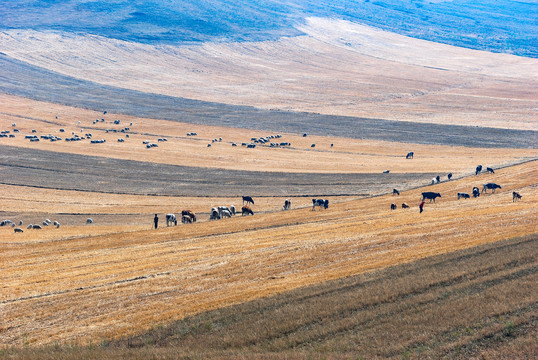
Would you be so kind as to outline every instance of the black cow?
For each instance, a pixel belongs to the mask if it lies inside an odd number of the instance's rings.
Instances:
[[[452,173],[449,173],[447,177],[448,177],[448,180],[452,180],[451,179],[453,175]]]
[[[486,171],[490,173],[495,173],[493,168],[489,167],[488,168],[487,166]]]
[[[422,201],[426,200],[424,199],[429,199],[431,203],[432,199],[434,203],[437,197],[441,197],[441,195],[440,193],[430,192],[423,192],[422,195]]]
[[[405,203],[402,203],[401,207],[404,208],[409,208],[409,205]]]
[[[396,189],[394,187],[393,191],[393,195],[400,195],[400,192]]]
[[[411,157],[411,160],[414,156],[414,152],[408,152],[407,156],[406,154],[406,159],[410,159]]]
[[[313,210],[314,210],[317,205],[321,210],[322,206],[325,210],[326,209],[329,207],[329,200],[319,199],[312,199],[313,205],[312,211]]]
[[[476,198],[480,196],[480,191],[478,187],[473,187],[473,192],[472,190],[473,196],[474,197]]]
[[[469,199],[470,197],[470,195],[466,193],[458,192],[457,197],[459,201],[460,198]]]
[[[483,193],[487,193],[487,189],[491,189],[493,194],[494,192],[495,194],[495,189],[499,188],[500,190],[501,188],[501,186],[497,184],[493,183],[486,183],[488,184],[483,184],[483,188],[482,191]]]
[[[478,165],[476,168],[475,173],[475,175],[479,175],[477,174],[480,173],[482,170],[482,165]]]
[[[519,193],[514,191],[513,194],[513,202],[520,200],[522,197]]]
[[[393,210],[397,209],[397,205],[394,203],[392,203],[391,206],[391,210]]]
[[[252,197],[248,196],[242,196],[243,204],[246,202],[248,206],[249,202],[250,203],[254,204],[254,199],[253,201]]]

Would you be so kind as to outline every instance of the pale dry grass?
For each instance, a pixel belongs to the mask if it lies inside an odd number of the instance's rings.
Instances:
[[[0,137],[0,145],[6,145],[74,154],[102,156],[118,159],[134,160],[176,165],[240,170],[337,173],[380,173],[388,168],[392,173],[451,172],[457,177],[467,174],[479,164],[486,166],[502,166],[538,157],[537,149],[490,149],[449,146],[412,144],[373,140],[364,140],[334,137],[310,136],[304,137],[298,134],[282,134],[282,139],[273,139],[274,142],[291,142],[292,148],[273,148],[258,145],[256,149],[248,149],[240,145],[243,141],[249,143],[251,138],[277,134],[258,131],[234,128],[207,126],[153,119],[149,119],[99,112],[35,101],[18,97],[0,94],[3,115],[0,119],[0,129],[12,129],[11,124],[15,122],[20,132],[14,139]],[[37,136],[50,134],[66,138],[73,132],[82,136],[87,132],[92,133],[94,139],[107,139],[105,144],[88,144],[88,140],[73,142],[43,140],[33,144],[23,137],[31,132],[35,128]],[[130,138],[126,139],[123,133],[106,133],[107,128],[119,130],[130,126]],[[146,139],[160,146],[149,150],[141,143]],[[415,158],[406,162],[404,158],[408,151],[415,151]],[[207,143],[222,137],[223,141],[214,143],[208,148]],[[185,134],[193,131],[199,134],[195,137],[190,137]],[[102,118],[107,121],[93,124],[93,120]],[[167,137],[167,142],[157,142],[161,137]],[[125,143],[118,143],[117,138],[125,138]],[[120,125],[112,124],[115,119],[120,120]],[[238,147],[232,147],[231,142],[237,143]],[[316,148],[311,148],[311,144],[316,144]]]
[[[73,77],[117,87],[200,100],[265,108],[431,123],[487,126],[514,129],[536,129],[536,104],[537,94],[536,59],[466,49],[410,38],[339,20],[312,18],[299,28],[306,35],[264,42],[218,43],[183,46],[154,46],[120,41],[96,36],[19,30],[6,31],[0,34],[1,50],[11,57]]]
[[[135,334],[143,330],[197,313],[270,295],[301,287],[452,251],[509,238],[534,234],[538,223],[536,181],[537,161],[499,170],[493,175],[481,175],[405,192],[398,197],[389,195],[332,204],[327,211],[313,211],[309,208],[275,212],[155,230],[139,230],[130,226],[75,228],[64,238],[55,237],[52,231],[40,232],[41,239],[37,243],[30,234],[0,233],[2,263],[0,305],[4,321],[0,329],[1,343],[15,345],[52,343],[56,341],[88,343]],[[468,200],[456,200],[456,193],[490,181],[503,185],[502,191]],[[440,191],[444,196],[434,204],[426,204],[424,213],[418,214],[419,193],[425,190]],[[389,204],[394,201],[409,203],[413,208],[390,211]],[[511,190],[518,190],[523,196],[522,202],[512,203]]]

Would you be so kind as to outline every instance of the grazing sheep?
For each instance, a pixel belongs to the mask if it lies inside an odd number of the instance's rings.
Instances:
[[[14,229],[14,233],[22,233],[24,232],[23,229],[17,227],[17,228]]]
[[[220,212],[221,214],[221,218],[222,218],[226,217],[231,218],[232,215],[230,211],[226,209],[222,209]]]
[[[87,218],[86,220],[86,224],[92,224],[94,222],[92,218]]]
[[[513,202],[520,200],[522,197],[519,193],[514,191],[513,194]]]
[[[30,223],[27,227],[27,229],[32,229],[33,227],[32,223],[31,225]]]

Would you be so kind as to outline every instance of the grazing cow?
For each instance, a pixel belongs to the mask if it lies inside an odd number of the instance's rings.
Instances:
[[[42,223],[43,226],[47,226],[50,224],[48,222],[44,221]]]
[[[189,217],[192,221],[190,222],[196,222],[196,217],[194,212],[190,210],[183,210],[182,213],[182,217]]]
[[[222,212],[226,211],[230,213],[231,216],[232,212],[227,206],[218,206],[217,211],[218,209],[219,214],[221,217],[222,219],[223,215]]]
[[[453,175],[454,174],[450,173],[447,175],[448,179],[448,180],[452,180],[451,179]]]
[[[513,202],[520,200],[522,197],[519,193],[514,191],[513,194]]]
[[[91,218],[87,218],[86,223],[87,224],[92,224],[93,223],[93,219]]]
[[[284,203],[283,210],[287,210],[291,208],[291,199],[286,199]]]
[[[482,191],[483,193],[487,193],[487,189],[491,189],[493,194],[494,193],[497,188],[501,189],[501,186],[497,184],[493,183],[486,183],[488,184],[483,184],[483,188]]]
[[[393,191],[393,193],[391,194],[396,195],[400,195],[400,194],[399,190],[398,190],[394,188]]]
[[[431,185],[434,185],[436,181],[436,178],[432,178],[431,181]]]
[[[406,154],[406,159],[412,159],[414,156],[414,152],[408,152],[407,156]]]
[[[493,168],[489,167],[487,167],[486,170],[488,173],[495,173]]]
[[[435,178],[436,182],[436,183],[440,183],[440,176],[439,175]]]
[[[236,215],[236,209],[234,205],[231,205],[230,208],[230,212],[233,214],[231,215]]]
[[[312,211],[313,210],[314,210],[317,205],[321,210],[322,206],[325,210],[326,209],[329,207],[329,200],[319,199],[312,199],[313,205]]]
[[[32,223],[31,225],[30,223],[27,227],[27,229],[32,229],[33,227]]]
[[[390,173],[390,170],[386,170],[382,172],[385,174],[386,173]]]
[[[475,175],[479,175],[477,174],[480,173],[482,170],[482,165],[478,165],[476,168],[475,173]]]
[[[396,203],[392,203],[390,207],[391,207],[391,210],[396,210],[397,208],[397,207]]]
[[[470,197],[470,195],[466,193],[459,192],[458,191],[457,196],[458,201],[460,198],[469,199]]]
[[[473,191],[472,191],[474,199],[475,198],[476,198],[480,196],[480,191],[478,187],[473,187]]]
[[[242,207],[242,216],[246,214],[247,216],[250,215],[254,215],[254,214],[250,207],[246,205]]]
[[[232,214],[231,214],[230,210],[226,209],[221,209],[220,212],[221,219],[222,218],[226,217],[231,218]]]
[[[401,207],[405,209],[405,208],[409,208],[409,205],[405,203],[402,203]]]
[[[182,216],[182,223],[184,224],[188,223],[192,223],[192,219],[188,216]]]
[[[166,220],[167,228],[172,222],[175,225],[177,225],[177,220],[175,214],[166,214]]]
[[[36,224],[35,224],[31,227],[34,229],[42,229],[42,227],[40,225]]]
[[[252,197],[248,196],[242,196],[243,204],[246,202],[247,206],[250,202],[251,203],[254,205],[254,199],[253,201]]]
[[[432,199],[433,200],[434,204],[437,197],[441,197],[441,195],[440,193],[430,192],[423,192],[422,195],[422,201],[426,200],[424,199],[429,199],[431,203]]]
[[[216,208],[212,208],[211,211],[210,216],[210,220],[219,220],[220,218],[220,216],[218,210]]]
[[[23,229],[16,227],[18,228],[14,228],[14,232],[17,233],[22,233],[24,232]]]

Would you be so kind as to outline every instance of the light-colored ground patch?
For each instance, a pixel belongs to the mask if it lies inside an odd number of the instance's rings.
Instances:
[[[312,18],[300,28],[307,35],[268,42],[214,43],[192,46],[154,46],[118,41],[90,35],[82,36],[62,33],[15,30],[0,33],[1,50],[11,57],[67,75],[108,85],[148,92],[223,103],[254,106],[269,109],[295,110],[330,114],[447,124],[472,125],[517,129],[536,129],[538,83],[536,75],[537,59],[477,51],[428,42],[381,31],[344,21]]]

